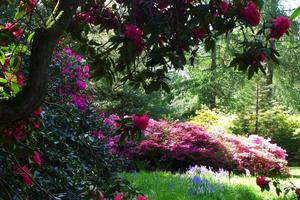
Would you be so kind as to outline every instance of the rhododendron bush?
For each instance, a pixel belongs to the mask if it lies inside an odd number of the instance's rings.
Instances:
[[[118,137],[107,137],[108,145],[113,153],[120,153],[133,160],[147,162],[153,167],[171,170],[185,169],[191,165],[204,165],[216,168],[222,168],[242,173],[248,171],[252,174],[257,173],[265,174],[278,173],[288,174],[286,157],[287,155],[285,150],[275,144],[273,144],[268,140],[258,136],[252,135],[247,138],[227,134],[220,132],[208,132],[202,127],[186,123],[172,123],[165,121],[160,121],[150,120],[148,127],[144,132],[145,139],[139,143],[128,141],[122,149],[117,145]],[[101,137],[105,139],[105,136]]]
[[[50,68],[51,82],[49,89],[49,94],[45,100],[43,106],[36,109],[28,119],[9,124],[1,129],[0,140],[0,161],[4,164],[0,165],[1,185],[0,196],[7,198],[14,197],[40,199],[57,198],[68,199],[75,195],[80,198],[89,197],[90,192],[104,192],[106,197],[112,197],[117,193],[123,192],[128,198],[138,196],[126,181],[116,177],[116,173],[126,166],[126,161],[111,154],[108,149],[99,138],[101,132],[113,133],[112,125],[115,129],[119,126],[116,122],[107,118],[93,106],[93,90],[88,86],[89,66],[85,63],[83,58],[69,48],[61,48],[53,56]],[[147,126],[147,116],[136,116],[131,124],[132,131]],[[121,119],[116,116],[114,120]]]

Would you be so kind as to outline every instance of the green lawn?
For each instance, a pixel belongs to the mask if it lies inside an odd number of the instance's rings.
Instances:
[[[274,191],[268,192],[261,192],[259,187],[255,184],[255,177],[238,176],[228,177],[223,176],[218,178],[209,176],[200,176],[202,181],[204,180],[204,185],[200,186],[203,188],[197,193],[193,192],[193,185],[190,178],[186,175],[174,174],[167,172],[139,172],[130,174],[128,173],[123,175],[136,187],[149,197],[149,200],[190,200],[194,199],[213,200],[282,200],[286,199],[290,200],[295,199],[295,195],[291,195],[287,198],[281,197],[277,197]],[[291,170],[293,177],[290,179],[300,188],[300,167],[293,167]],[[285,184],[287,184],[287,180],[282,180]]]

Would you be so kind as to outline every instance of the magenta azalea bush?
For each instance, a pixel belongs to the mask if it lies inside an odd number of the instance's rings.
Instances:
[[[161,169],[172,170],[185,169],[192,165],[203,165],[215,168],[222,168],[233,171],[243,173],[249,170],[252,174],[257,173],[266,174],[271,172],[278,173],[288,173],[286,155],[286,151],[275,144],[273,144],[267,139],[254,135],[249,136],[248,138],[244,137],[225,134],[222,132],[209,132],[199,126],[188,123],[176,122],[172,123],[162,120],[158,121],[150,120],[147,128],[144,132],[144,140],[137,142],[127,141],[124,147],[120,148],[117,142],[120,137],[101,137],[106,140],[109,147],[113,153],[121,154],[135,161],[142,161],[148,162],[149,166],[154,166]],[[112,120],[112,117],[107,118]]]

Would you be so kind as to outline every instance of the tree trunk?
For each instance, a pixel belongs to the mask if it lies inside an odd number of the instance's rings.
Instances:
[[[211,67],[210,84],[210,91],[208,95],[208,100],[209,108],[211,109],[216,108],[216,93],[214,85],[215,85],[215,79],[217,67],[217,61],[216,63],[217,57],[216,50],[211,52]]]
[[[45,97],[47,93],[48,77],[48,68],[50,64],[53,51],[54,50],[55,42],[69,25],[76,10],[79,5],[79,0],[61,0],[59,4],[58,13],[62,12],[62,14],[57,20],[54,25],[49,28],[41,28],[36,31],[33,41],[31,54],[30,58],[29,75],[26,85],[23,90],[14,97],[7,100],[0,101],[0,124],[7,123],[22,119],[28,116],[39,106],[40,106]]]

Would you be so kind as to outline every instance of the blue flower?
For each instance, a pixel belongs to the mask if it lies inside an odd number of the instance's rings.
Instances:
[[[196,185],[201,183],[202,181],[200,177],[196,176],[190,179],[190,181],[194,184]]]

